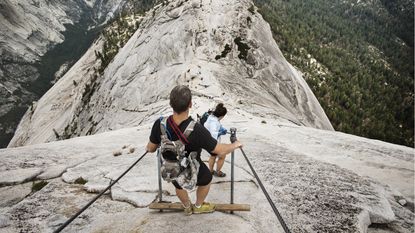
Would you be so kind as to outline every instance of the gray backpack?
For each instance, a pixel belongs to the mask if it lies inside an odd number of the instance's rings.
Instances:
[[[168,134],[167,127],[168,117],[160,117],[161,140],[160,149],[162,161],[161,170],[161,176],[165,181],[169,182],[176,181],[178,185],[185,189],[192,190],[196,186],[197,180],[197,176],[199,169],[200,165],[196,158],[197,156],[197,152],[190,152],[189,156],[185,150],[185,145],[180,139],[180,135],[177,135],[179,139],[175,141],[171,141]],[[186,128],[183,133],[178,132],[187,139],[193,131],[195,126],[196,122],[192,120]],[[166,155],[175,155],[176,160],[172,160],[166,159]]]

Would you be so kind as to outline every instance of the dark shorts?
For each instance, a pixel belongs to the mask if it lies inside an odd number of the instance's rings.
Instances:
[[[210,183],[212,179],[212,175],[209,169],[205,164],[203,161],[198,160],[200,164],[199,171],[197,179],[197,186],[204,186],[210,184]],[[174,181],[173,180],[173,185],[178,189],[183,189]]]

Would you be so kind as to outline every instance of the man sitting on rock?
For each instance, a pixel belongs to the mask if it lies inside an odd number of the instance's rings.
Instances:
[[[189,134],[187,138],[183,136],[188,126],[193,120],[189,115],[189,110],[192,106],[192,98],[190,89],[182,85],[174,87],[170,94],[170,105],[173,109],[173,115],[167,118],[165,127],[162,124],[162,118],[157,120],[153,125],[149,141],[147,147],[147,152],[155,152],[162,141],[162,127],[164,127],[166,133],[171,141],[182,141],[185,146],[185,151],[188,156],[192,152],[196,152],[196,159],[200,165],[197,176],[197,182],[196,201],[193,206],[190,200],[187,191],[182,188],[175,180],[172,182],[176,189],[176,194],[182,203],[186,215],[190,215],[193,213],[209,213],[215,211],[215,205],[204,201],[209,192],[212,175],[209,169],[200,158],[202,148],[209,152],[217,154],[228,154],[243,145],[238,141],[231,144],[222,144],[217,142],[211,135],[207,129],[198,123],[194,124],[193,131]],[[167,159],[163,154],[163,159]]]

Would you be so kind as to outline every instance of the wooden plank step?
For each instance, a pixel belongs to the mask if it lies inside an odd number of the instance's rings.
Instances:
[[[216,204],[216,211],[250,211],[250,205],[246,204]],[[182,204],[177,202],[175,203],[168,203],[164,202],[160,203],[154,202],[149,205],[149,209],[176,210],[183,210],[183,208]]]

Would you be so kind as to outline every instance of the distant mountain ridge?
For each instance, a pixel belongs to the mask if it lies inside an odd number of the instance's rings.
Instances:
[[[24,113],[34,100],[38,100],[51,86],[56,72],[64,73],[86,50],[97,36],[101,24],[111,19],[117,14],[125,9],[138,8],[144,10],[153,4],[153,0],[83,0],[69,1],[59,0],[53,1],[39,0],[27,1],[5,0],[0,2],[0,147],[6,146],[11,138],[17,125]]]

